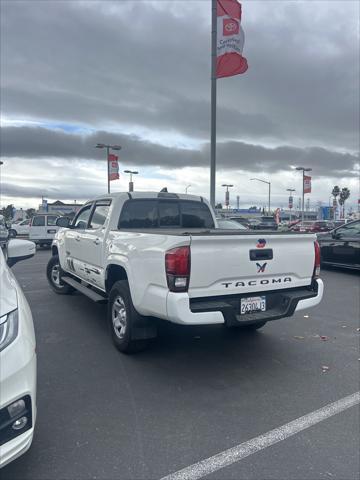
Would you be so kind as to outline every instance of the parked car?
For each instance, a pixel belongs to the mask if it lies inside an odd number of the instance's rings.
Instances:
[[[6,224],[5,219],[3,215],[0,215],[0,246],[1,248],[6,245],[7,242],[9,237],[9,231]]]
[[[312,232],[316,233],[323,232],[327,232],[333,230],[335,227],[334,223],[330,221],[326,220],[322,220],[320,221],[315,221],[310,224],[306,230]]]
[[[218,228],[223,229],[243,230],[247,230],[249,229],[242,224],[233,220],[226,219],[222,218],[217,218],[217,222]]]
[[[30,224],[31,220],[30,219],[26,219],[24,220],[20,220],[22,221],[16,223],[12,223],[10,228],[9,231],[9,236],[10,238],[14,238],[19,235],[29,235],[30,228]]]
[[[0,366],[0,467],[4,466],[27,451],[32,442],[36,417],[36,358],[34,329],[32,316],[29,306],[20,286],[9,268],[17,262],[32,257],[35,253],[35,244],[26,240],[9,240],[4,252],[0,250]]]
[[[57,225],[62,228],[56,233],[52,248],[52,254],[47,267],[47,278],[52,289],[59,294],[69,294],[75,289],[97,302],[108,302],[108,320],[114,345],[124,353],[144,349],[148,339],[156,336],[156,323],[154,317],[184,325],[224,324],[228,327],[245,327],[255,330],[262,327],[268,321],[290,316],[296,311],[317,305],[323,296],[323,282],[319,279],[320,253],[315,235],[293,235],[270,233],[256,233],[246,230],[217,230],[214,211],[203,197],[162,192],[158,193],[133,192],[106,195],[87,202],[79,211],[72,222],[66,217],[57,219]]]
[[[270,216],[262,216],[259,222],[250,225],[250,228],[254,230],[273,230],[273,231],[278,229],[278,225],[276,222],[274,217]]]
[[[318,235],[318,240],[321,250],[321,263],[324,265],[330,265],[360,270],[360,220],[357,220],[338,227],[330,232]]]
[[[39,214],[34,216],[31,220],[29,231],[29,239],[36,243],[37,245],[42,246],[50,246],[53,240],[58,229],[56,221],[59,216],[52,214]]]
[[[313,221],[307,221],[301,222],[303,221],[299,220],[297,222],[292,224],[288,229],[294,232],[308,232],[311,227],[313,223]]]

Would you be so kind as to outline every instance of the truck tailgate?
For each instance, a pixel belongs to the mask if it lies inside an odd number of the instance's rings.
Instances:
[[[307,286],[311,284],[315,257],[314,247],[315,235],[303,234],[295,235],[261,234],[247,235],[195,236],[191,236],[191,271],[189,289],[189,294],[191,298],[249,293]]]

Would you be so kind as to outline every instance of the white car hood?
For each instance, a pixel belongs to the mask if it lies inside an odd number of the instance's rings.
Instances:
[[[1,287],[0,296],[0,317],[1,317],[14,310],[18,307],[17,294],[17,284],[15,279],[12,275],[6,263],[2,252],[0,252],[0,283]]]

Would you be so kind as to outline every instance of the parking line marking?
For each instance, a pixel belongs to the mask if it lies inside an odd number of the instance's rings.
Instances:
[[[252,439],[217,454],[164,477],[160,480],[194,480],[199,479],[207,475],[241,460],[268,447],[288,438],[316,424],[360,403],[360,390],[335,402],[327,405],[315,411],[298,418],[284,425]]]

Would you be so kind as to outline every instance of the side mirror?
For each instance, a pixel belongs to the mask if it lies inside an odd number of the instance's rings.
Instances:
[[[7,229],[10,229],[11,227],[11,222],[6,222],[5,225]]]
[[[65,228],[69,228],[70,226],[70,218],[66,217],[58,217],[56,221],[56,226]]]
[[[35,243],[27,240],[19,240],[15,239],[9,241],[7,245],[7,263],[9,267],[11,267],[20,261],[30,258],[35,255],[36,247]]]

